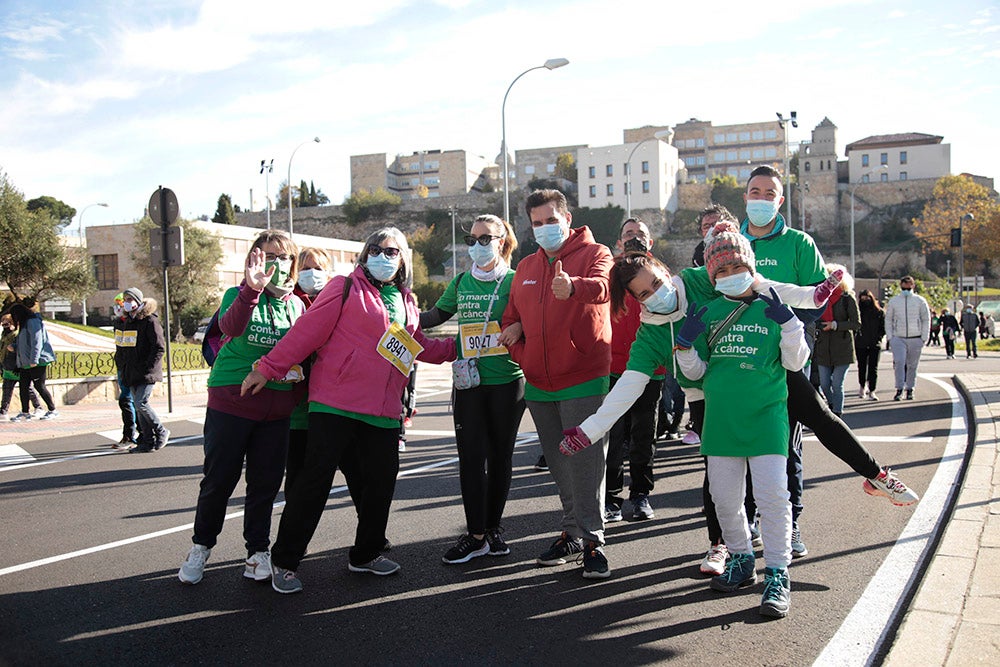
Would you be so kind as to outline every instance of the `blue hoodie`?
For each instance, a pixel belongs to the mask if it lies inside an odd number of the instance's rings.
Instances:
[[[17,341],[17,364],[19,368],[28,368],[34,365],[46,365],[55,361],[55,355],[42,319],[40,314],[35,313],[26,321],[19,331]]]

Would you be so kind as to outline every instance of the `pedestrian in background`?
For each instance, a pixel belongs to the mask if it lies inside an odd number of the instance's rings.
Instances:
[[[125,383],[129,388],[136,413],[140,439],[136,448],[130,451],[144,453],[160,450],[167,445],[170,433],[162,424],[158,416],[149,403],[155,384],[162,380],[162,362],[165,349],[164,333],[156,313],[158,305],[156,299],[145,299],[139,288],[131,287],[123,291],[123,309],[126,315],[122,328],[120,343],[116,333],[116,344],[115,361]]]
[[[859,292],[858,301],[861,326],[855,333],[855,351],[858,364],[859,387],[858,398],[878,401],[877,391],[878,365],[880,357],[882,340],[885,334],[885,312],[870,290],[866,289]]]
[[[940,338],[939,336],[941,327],[940,316],[934,309],[930,309],[930,330],[929,345],[936,346],[940,346]]]
[[[19,390],[21,406],[21,412],[10,421],[24,421],[32,418],[32,414],[28,412],[30,401],[30,388],[32,386],[46,406],[47,410],[39,419],[47,420],[58,416],[55,404],[50,393],[45,385],[48,364],[55,362],[55,354],[52,347],[41,315],[31,310],[21,302],[10,307],[10,315],[18,332],[16,342],[16,362],[19,373]]]
[[[113,444],[112,448],[118,451],[130,451],[136,447],[139,439],[137,418],[130,388],[124,381],[121,367],[116,368],[116,380],[119,390],[118,403],[121,411],[123,427],[123,434],[119,442]],[[124,338],[124,333],[127,317],[124,308],[124,293],[118,293],[114,298],[112,304],[113,325],[115,334],[116,356]]]
[[[18,331],[13,319],[9,312],[4,312],[0,318],[0,358],[2,358],[2,401],[0,401],[0,420],[6,420],[14,390],[18,385],[20,378],[20,374],[17,364],[16,344]],[[33,388],[29,384],[29,401],[36,414],[41,410],[41,403]]]
[[[838,416],[842,416],[844,405],[844,382],[847,370],[855,359],[854,333],[860,329],[861,323],[858,304],[853,291],[853,278],[842,264],[827,264],[827,270],[831,273],[839,269],[844,273],[840,283],[832,293],[824,311],[817,322],[817,333],[813,353],[813,363],[818,366],[821,388],[833,413]]]
[[[941,325],[947,359],[954,359],[955,353],[955,343],[959,329],[958,319],[945,308],[941,312]]]
[[[245,467],[246,488],[243,528],[247,556],[243,569],[244,578],[267,582],[271,576],[269,548],[272,507],[284,475],[290,427],[290,414],[303,395],[295,390],[304,378],[301,366],[291,369],[253,395],[243,395],[240,384],[262,356],[287,334],[304,310],[301,300],[292,293],[297,277],[297,248],[287,234],[272,229],[258,234],[246,258],[243,282],[223,293],[218,320],[224,339],[208,379],[208,402],[204,424],[204,465],[197,503],[191,548],[177,575],[184,584],[200,583],[205,565],[222,529],[229,501]]]
[[[928,304],[924,298],[914,293],[915,282],[912,276],[907,275],[900,279],[901,292],[890,299],[886,309],[886,329],[893,357],[896,393],[893,400],[900,401],[905,390],[907,400],[912,400],[918,365],[923,347],[929,334],[930,314]]]
[[[965,341],[966,354],[967,358],[978,358],[977,343],[977,333],[979,325],[979,320],[971,304],[967,304],[961,316],[961,326]]]
[[[988,336],[988,327],[986,318],[983,312],[981,310],[978,314],[979,320],[979,329],[980,339],[986,339]]]

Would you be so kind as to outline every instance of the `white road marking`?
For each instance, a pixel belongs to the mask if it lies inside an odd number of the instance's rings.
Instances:
[[[0,445],[0,466],[5,466],[33,461],[35,460],[33,456],[21,447],[15,444]]]
[[[183,525],[149,533],[46,558],[0,569],[0,576],[6,575],[116,548],[168,535],[193,529],[193,522]],[[396,478],[400,478],[453,464],[458,462],[458,457],[451,457],[417,467],[400,471]],[[225,516],[226,521],[244,516],[244,511],[240,510],[230,513]],[[346,486],[332,487],[329,496],[337,495],[347,490]],[[535,434],[521,434],[518,439],[519,443],[523,439],[530,441]],[[284,501],[275,502],[272,508],[276,509],[285,506]],[[89,455],[102,455],[103,452]],[[191,436],[190,438],[202,436]]]
[[[931,443],[934,439],[929,436],[864,436],[856,435],[857,439],[863,443]],[[820,442],[816,436],[804,436],[802,441],[816,442]]]
[[[118,442],[122,436],[122,429],[115,430],[111,430],[107,431],[97,432],[96,435],[106,438],[114,442]]]
[[[968,439],[965,421],[965,406],[954,387],[936,376],[919,375],[940,386],[948,395],[953,405],[948,439],[934,476],[910,519],[882,564],[834,636],[814,662],[814,666],[841,665],[871,665],[876,651],[885,639],[885,634],[893,618],[903,611],[902,602],[908,597],[907,593],[918,581],[916,574],[931,541],[947,518],[944,512],[957,490]]]
[[[33,460],[33,462],[0,467],[0,472],[4,472],[23,469],[38,466],[65,462],[103,456],[119,454],[125,453],[110,448],[99,451],[91,452],[70,456],[44,460]],[[171,438],[170,443],[180,443],[201,438],[201,435],[178,438]]]

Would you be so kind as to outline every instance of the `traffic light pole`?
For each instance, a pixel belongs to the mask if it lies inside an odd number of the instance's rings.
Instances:
[[[168,236],[170,223],[165,215],[160,227],[162,251],[161,264],[165,304],[163,311],[164,318],[167,385],[168,412],[173,413],[172,396],[172,363],[170,321],[170,308],[168,270]],[[160,211],[164,212],[168,211],[167,190],[161,187],[159,191],[160,203]]]

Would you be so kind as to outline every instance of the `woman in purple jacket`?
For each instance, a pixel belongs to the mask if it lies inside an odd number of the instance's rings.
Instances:
[[[392,226],[375,231],[368,239],[351,276],[334,278],[295,325],[243,380],[243,394],[255,394],[270,379],[283,376],[290,367],[316,351],[309,379],[309,431],[303,468],[286,491],[286,503],[271,553],[273,589],[280,593],[296,593],[303,589],[296,572],[325,507],[339,461],[348,450],[359,459],[361,493],[355,542],[349,553],[349,571],[386,576],[398,572],[401,566],[381,555],[399,463],[398,440],[402,410],[401,395],[415,359],[440,364],[457,358],[454,338],[435,340],[426,338],[419,327],[419,312],[415,298],[406,286],[409,268],[409,250],[404,234]]]

